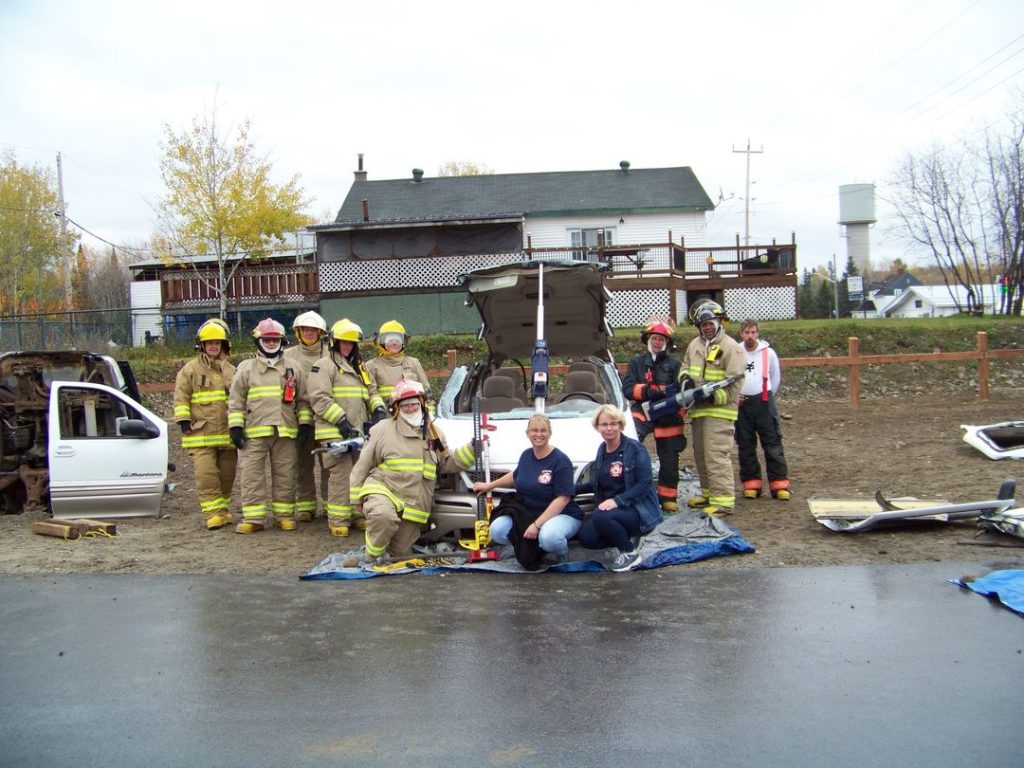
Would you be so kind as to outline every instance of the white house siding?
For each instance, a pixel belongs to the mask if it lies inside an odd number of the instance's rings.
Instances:
[[[705,212],[691,212],[669,214],[622,214],[623,224],[619,223],[620,215],[553,217],[527,217],[524,223],[524,248],[527,244],[527,237],[534,248],[557,248],[571,245],[568,233],[570,229],[594,229],[601,228],[614,231],[613,240],[614,244],[668,244],[670,230],[672,241],[678,244],[683,236],[688,247],[705,246],[706,230]],[[661,267],[652,264],[650,268],[667,268],[667,264]]]
[[[145,345],[145,334],[147,329],[153,337],[158,337],[163,335],[161,305],[161,284],[158,280],[134,282],[130,283],[130,300],[132,323],[132,346],[138,347]]]

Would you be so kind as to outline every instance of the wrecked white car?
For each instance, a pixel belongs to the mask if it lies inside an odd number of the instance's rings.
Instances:
[[[70,351],[66,352],[15,352],[0,354],[0,497],[4,513],[20,514],[27,503],[49,505],[54,518],[158,516],[168,472],[168,435],[166,422],[140,404],[137,388],[129,366],[102,355]]]
[[[620,379],[607,343],[613,333],[604,316],[608,299],[599,264],[562,261],[531,261],[476,270],[465,275],[462,282],[468,291],[467,303],[476,307],[482,319],[480,337],[488,343],[488,359],[454,369],[438,400],[435,419],[452,447],[461,445],[473,438],[473,408],[476,397],[487,418],[491,475],[496,476],[514,469],[522,452],[529,447],[525,429],[530,416],[541,409],[553,422],[552,444],[567,454],[573,463],[577,481],[589,468],[601,440],[590,419],[600,404],[609,403],[628,413]],[[470,473],[442,478],[435,495],[428,539],[473,535],[477,507]],[[569,366],[564,376],[547,377],[548,356]],[[637,437],[632,419],[627,419],[626,435]]]

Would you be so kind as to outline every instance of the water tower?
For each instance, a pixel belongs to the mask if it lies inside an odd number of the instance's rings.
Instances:
[[[849,184],[839,186],[840,224],[843,228],[843,235],[847,240],[847,257],[853,261],[861,275],[868,276],[871,268],[870,259],[870,227],[876,222],[874,206],[874,184]]]

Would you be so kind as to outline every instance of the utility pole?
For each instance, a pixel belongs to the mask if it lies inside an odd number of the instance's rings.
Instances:
[[[65,309],[70,313],[73,308],[73,303],[70,255],[67,238],[67,229],[66,208],[63,191],[61,154],[57,152],[57,161],[58,192],[60,211],[59,210],[60,225],[61,247],[65,275],[64,275]]]
[[[734,144],[732,149],[733,153],[741,153],[746,155],[746,183],[745,206],[745,245],[750,246],[749,223],[750,197],[750,154],[756,154],[763,153],[763,144],[759,150],[752,150],[749,138],[745,150],[736,150]]]

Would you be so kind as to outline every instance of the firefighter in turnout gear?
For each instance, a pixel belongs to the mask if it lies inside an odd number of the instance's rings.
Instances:
[[[404,326],[395,319],[381,325],[374,339],[375,346],[379,355],[364,365],[366,371],[376,384],[378,392],[388,405],[391,401],[395,385],[401,380],[414,380],[422,384],[428,400],[430,396],[430,386],[429,379],[418,359],[404,354],[410,337]]]
[[[313,426],[302,369],[288,364],[282,353],[287,342],[284,326],[269,318],[259,322],[252,334],[257,352],[239,365],[230,389],[228,419],[231,441],[240,451],[241,488],[243,521],[236,526],[236,533],[249,534],[264,530],[271,512],[274,525],[286,532],[296,528],[295,506],[296,442],[302,442]],[[266,501],[266,473],[268,461],[270,468],[270,509]]]
[[[341,319],[331,327],[328,353],[312,367],[310,377],[310,403],[315,415],[315,441],[323,443],[350,438],[362,433],[364,426],[371,416],[378,421],[386,417],[384,404],[373,381],[366,372],[360,361],[359,343],[362,339],[361,327],[347,319]],[[353,507],[351,503],[349,478],[356,456],[351,451],[337,456],[323,451],[318,457],[327,473],[326,510],[331,535],[347,537],[352,526],[366,531],[366,519],[359,515],[353,521]]]
[[[303,382],[308,382],[311,368],[324,354],[324,340],[327,334],[327,325],[323,317],[314,311],[307,311],[297,316],[293,322],[293,329],[297,342],[285,349],[284,356],[287,365],[301,370]],[[318,446],[311,431],[305,441],[296,442],[297,459],[296,490],[295,500],[296,506],[295,518],[299,522],[308,522],[316,518],[317,508],[316,484],[314,474],[315,461],[312,451]]]
[[[181,430],[182,444],[192,459],[200,508],[209,530],[216,530],[231,523],[230,502],[236,472],[237,452],[231,442],[228,430],[228,393],[236,368],[229,360],[230,344],[227,324],[218,318],[203,323],[198,330],[195,345],[198,354],[177,373],[174,394],[174,418]]]
[[[710,396],[696,402],[690,411],[694,455],[701,487],[700,495],[689,499],[687,505],[703,509],[707,514],[730,514],[735,506],[735,487],[731,451],[734,444],[734,430],[742,381],[746,368],[746,360],[741,346],[724,332],[725,317],[722,306],[709,299],[695,303],[690,312],[690,319],[699,330],[698,336],[691,341],[684,355],[680,377],[680,386],[684,389],[722,380],[734,375],[740,377],[728,386],[714,391]]]
[[[450,455],[443,435],[432,422],[426,407],[425,389],[419,382],[402,380],[395,385],[391,407],[391,418],[373,426],[368,441],[361,452],[351,474],[351,495],[353,504],[361,507],[367,520],[365,562],[374,563],[388,555],[401,556],[409,554],[423,527],[428,523],[433,494],[439,474],[469,469],[474,466],[475,452],[471,441]]]
[[[681,366],[680,361],[669,353],[675,349],[673,328],[667,322],[657,321],[647,325],[641,334],[641,341],[647,348],[644,353],[634,356],[630,361],[623,385],[623,393],[631,404],[630,409],[641,443],[653,432],[659,465],[657,492],[662,509],[669,512],[678,511],[679,456],[686,446],[684,431],[684,418],[687,412],[682,407],[651,422],[643,412],[642,403],[676,396],[678,389],[678,380]]]

